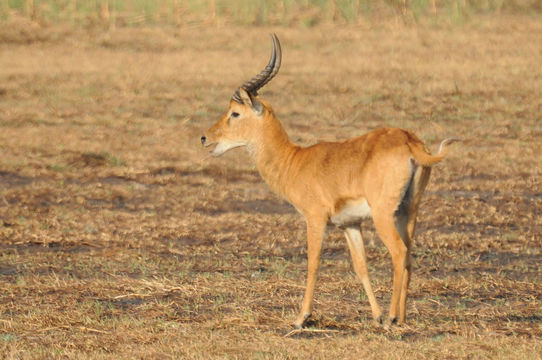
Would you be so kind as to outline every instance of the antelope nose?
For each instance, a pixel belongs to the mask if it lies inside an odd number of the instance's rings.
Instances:
[[[201,142],[203,146],[204,145],[206,141],[206,137],[204,134],[201,138]]]

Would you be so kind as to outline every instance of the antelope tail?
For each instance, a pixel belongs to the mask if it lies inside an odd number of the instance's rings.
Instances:
[[[437,155],[431,155],[425,151],[424,147],[420,144],[408,144],[414,158],[416,162],[423,166],[431,166],[443,160],[448,151],[448,145],[462,140],[457,138],[452,137],[446,139],[441,142]]]

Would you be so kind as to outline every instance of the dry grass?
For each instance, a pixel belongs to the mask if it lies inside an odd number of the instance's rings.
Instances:
[[[460,28],[409,27],[388,22],[375,26],[320,26],[312,29],[242,28],[121,29],[104,33],[54,27],[46,29],[12,26],[0,28],[0,141],[2,152],[0,163],[0,352],[5,358],[371,358],[380,359],[485,358],[536,359],[542,354],[541,299],[542,168],[540,157],[542,138],[542,51],[540,18],[484,18]],[[269,47],[267,32],[277,31],[284,47],[283,70],[261,95],[270,101],[294,140],[307,145],[319,139],[344,138],[386,125],[413,129],[433,149],[447,135],[466,138],[434,172],[422,207],[414,251],[415,265],[408,310],[409,324],[386,331],[371,324],[369,304],[352,270],[342,233],[331,230],[325,245],[315,304],[315,316],[310,331],[288,336],[303,293],[306,262],[303,221],[293,209],[268,191],[245,153],[237,150],[219,159],[210,158],[199,145],[199,135],[221,115],[235,87],[266,63]],[[377,296],[384,305],[389,301],[391,262],[369,222],[364,227],[370,265]]]

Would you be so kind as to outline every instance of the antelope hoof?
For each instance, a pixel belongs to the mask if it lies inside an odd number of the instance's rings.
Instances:
[[[377,326],[382,326],[383,324],[383,317],[384,316],[380,315],[376,317],[375,316],[374,321]]]
[[[391,317],[391,319],[390,317],[386,323],[385,322],[384,329],[389,330],[391,326],[397,323],[397,318],[395,317]]]
[[[308,319],[311,315],[310,313],[306,314],[301,314],[298,318],[294,324],[294,327],[297,329],[302,329],[304,325]]]

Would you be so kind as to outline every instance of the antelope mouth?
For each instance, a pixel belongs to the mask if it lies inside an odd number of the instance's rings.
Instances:
[[[211,155],[216,156],[220,155],[218,154],[217,153],[217,148],[219,144],[218,142],[212,142],[210,143],[206,143],[205,142],[204,147],[209,150],[208,151]]]
[[[208,149],[209,154],[214,157],[218,157],[225,153],[230,147],[223,143],[218,141],[216,142],[207,143],[203,146]]]
[[[232,149],[239,147],[245,146],[248,145],[244,142],[242,142],[238,141],[234,142],[218,141],[220,142],[210,143],[209,146],[213,145],[213,149],[210,149],[210,154],[215,157],[217,157],[223,154]]]
[[[219,147],[218,144],[212,144],[210,150],[209,148],[209,152],[213,157],[217,157],[223,154],[223,151],[219,151]]]

